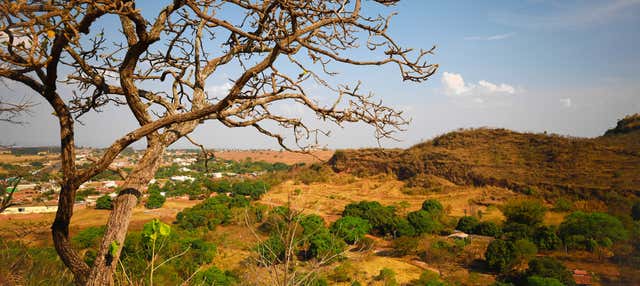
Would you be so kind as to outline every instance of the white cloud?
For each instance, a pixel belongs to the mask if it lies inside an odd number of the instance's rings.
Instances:
[[[491,93],[504,93],[513,94],[515,93],[515,89],[513,86],[502,83],[498,85],[484,80],[481,80],[478,82],[479,86],[480,86],[484,88]]]
[[[491,41],[502,40],[507,39],[512,37],[516,34],[514,33],[507,33],[503,34],[499,34],[488,36],[472,36],[466,37],[463,39],[467,40],[484,41]]]
[[[560,101],[564,107],[568,108],[572,106],[572,103],[571,98],[564,98],[560,99]]]
[[[498,84],[483,80],[478,81],[477,84],[470,83],[470,84],[465,83],[464,79],[460,74],[444,72],[441,81],[444,87],[445,93],[450,96],[469,96],[474,97],[474,101],[480,103],[486,101],[480,97],[500,95],[512,95],[517,93],[518,91],[514,86],[504,83],[500,83]]]
[[[207,87],[206,90],[207,92],[210,97],[218,97],[218,98],[226,96],[231,88],[233,87],[232,83],[228,82],[225,83],[220,85],[212,85]]]
[[[469,88],[465,84],[464,80],[460,74],[444,72],[442,78],[442,82],[448,94],[460,95],[465,93],[469,91]]]

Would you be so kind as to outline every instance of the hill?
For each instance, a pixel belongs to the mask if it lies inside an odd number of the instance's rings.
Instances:
[[[549,199],[564,196],[583,199],[596,199],[619,206],[629,206],[629,197],[640,197],[640,115],[633,115],[619,121],[616,127],[607,131],[605,135],[595,138],[578,138],[555,135],[513,132],[509,130],[484,128],[454,131],[406,149],[369,149],[337,151],[328,162],[335,171],[353,173],[359,175],[371,175],[381,173],[391,173],[411,187],[434,188],[444,179],[459,185],[492,186],[504,187],[527,194],[536,194]]]

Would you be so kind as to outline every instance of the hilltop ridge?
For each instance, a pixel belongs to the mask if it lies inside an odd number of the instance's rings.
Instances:
[[[379,149],[339,150],[329,161],[329,165],[337,172],[349,172],[360,175],[371,175],[379,173],[391,173],[411,187],[430,188],[438,184],[438,177],[459,185],[490,185],[504,187],[525,193],[536,192],[545,197],[568,196],[582,198],[594,198],[610,202],[624,202],[629,196],[640,198],[640,115],[636,114],[620,120],[615,128],[609,130],[605,135],[594,138],[579,138],[556,135],[514,132],[510,130],[485,128],[459,130],[442,135],[404,150],[400,149]]]

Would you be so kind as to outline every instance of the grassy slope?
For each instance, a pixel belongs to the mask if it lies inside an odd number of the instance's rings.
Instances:
[[[390,172],[410,185],[429,188],[434,185],[434,176],[444,178],[459,185],[491,185],[505,187],[518,191],[526,192],[529,187],[533,187],[549,198],[563,194],[586,198],[596,198],[611,202],[624,198],[640,196],[640,127],[640,115],[626,119],[606,135],[595,138],[574,138],[543,134],[520,133],[503,129],[479,129],[455,131],[438,137],[405,150],[392,149],[388,150],[373,149],[338,151],[329,162],[335,170],[363,174]]]

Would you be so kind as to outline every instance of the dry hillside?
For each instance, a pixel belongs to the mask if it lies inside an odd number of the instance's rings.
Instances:
[[[499,186],[530,194],[534,193],[548,197],[568,196],[589,199],[598,199],[607,202],[629,202],[628,197],[640,197],[640,115],[633,115],[622,120],[604,135],[596,138],[575,138],[556,135],[523,133],[502,129],[482,129],[460,130],[443,135],[405,150],[395,149],[338,150],[329,162],[335,171],[347,171],[355,174],[368,175],[380,173],[392,173],[410,186],[428,188],[438,184],[438,176],[459,185]]]

